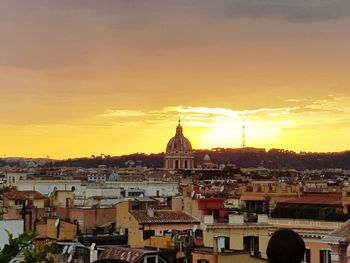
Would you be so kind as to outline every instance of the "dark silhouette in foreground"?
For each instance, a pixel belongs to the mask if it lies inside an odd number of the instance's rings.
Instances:
[[[299,263],[303,260],[305,252],[305,244],[302,238],[295,232],[291,230],[287,229],[282,229],[276,231],[271,237],[266,250],[267,255],[269,263]]]
[[[115,259],[103,259],[95,261],[92,263],[128,263],[127,261]]]

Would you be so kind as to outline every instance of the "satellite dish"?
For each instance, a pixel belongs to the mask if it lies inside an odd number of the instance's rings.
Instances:
[[[90,250],[94,250],[96,246],[95,242],[94,244],[93,242],[90,247]]]
[[[142,193],[138,196],[141,198],[145,197],[144,196],[144,194]]]
[[[199,226],[195,225],[192,227],[192,233],[194,234],[196,231],[198,227]]]
[[[70,245],[67,252],[70,254],[72,253],[74,249],[74,245]]]
[[[68,262],[67,260],[68,263],[72,262],[73,256],[73,254],[70,254],[69,258],[68,256]]]
[[[58,217],[55,222],[55,228],[57,228],[59,226],[60,220]]]
[[[224,188],[224,185],[221,185],[220,190],[220,192],[223,192]]]
[[[68,250],[69,246],[67,245],[65,245],[62,251],[62,254],[66,254]]]

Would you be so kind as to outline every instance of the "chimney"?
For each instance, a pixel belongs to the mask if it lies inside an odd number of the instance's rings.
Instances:
[[[93,242],[91,246],[90,249],[90,263],[97,261],[98,257],[98,250],[93,247],[96,245],[92,245],[94,244]]]
[[[155,213],[154,208],[148,208],[147,211],[147,215],[150,217],[154,217]]]

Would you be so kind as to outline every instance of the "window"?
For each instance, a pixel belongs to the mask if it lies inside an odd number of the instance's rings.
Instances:
[[[204,259],[201,259],[197,260],[197,263],[209,263],[209,261]]]
[[[306,248],[305,251],[304,258],[302,262],[303,263],[310,263],[311,257],[311,253],[310,249]]]
[[[330,250],[322,249],[320,251],[320,263],[331,263],[331,252]]]
[[[23,200],[15,200],[15,205],[23,205]]]
[[[246,236],[248,237],[244,237],[244,250],[248,252],[253,256],[259,257],[259,237],[255,236]]]
[[[145,256],[144,260],[142,261],[145,263],[164,263],[165,261],[157,255],[152,255],[148,256]]]
[[[199,229],[198,228],[195,232],[195,237],[198,238],[203,238],[203,230]]]
[[[179,160],[175,160],[175,169],[179,169]]]
[[[219,218],[219,210],[217,209],[210,209],[209,212],[209,214],[212,214],[215,221],[216,220]]]
[[[230,238],[228,237],[218,237],[218,241],[217,239],[218,245],[217,243],[218,251],[220,252],[226,249],[229,249],[230,247]]]
[[[144,230],[143,233],[143,240],[147,240],[148,239],[152,236],[155,236],[155,230]]]
[[[156,257],[154,256],[150,256],[146,257],[146,263],[156,263]]]
[[[145,194],[144,193],[139,191],[140,192],[128,192],[128,197],[137,197],[141,195],[141,194]]]

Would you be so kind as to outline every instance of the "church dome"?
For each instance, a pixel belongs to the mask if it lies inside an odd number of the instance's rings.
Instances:
[[[210,164],[211,160],[211,159],[209,155],[207,154],[206,153],[203,159],[203,162],[209,162]]]
[[[180,120],[179,123],[176,129],[176,133],[174,137],[170,139],[167,145],[166,149],[166,153],[188,153],[192,152],[192,146],[189,140],[185,137],[184,138],[182,126],[180,124]]]

